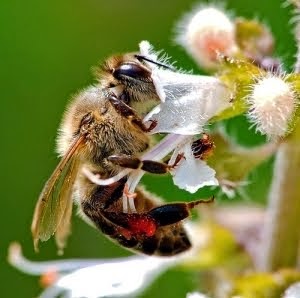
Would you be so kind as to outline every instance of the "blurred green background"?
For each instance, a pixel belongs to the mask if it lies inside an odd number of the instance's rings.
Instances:
[[[91,67],[112,54],[138,50],[140,40],[148,40],[158,49],[163,49],[175,59],[181,67],[198,71],[190,58],[172,42],[174,25],[181,16],[199,2],[188,0],[141,1],[99,0],[6,1],[2,0],[0,4],[0,43],[1,127],[1,197],[2,205],[0,218],[1,222],[0,255],[1,297],[36,297],[40,291],[37,278],[25,275],[10,267],[6,261],[7,248],[10,242],[17,241],[21,243],[26,256],[34,260],[44,260],[58,258],[52,240],[42,245],[40,254],[33,253],[30,227],[33,210],[40,190],[58,162],[54,152],[56,132],[65,106],[72,94],[92,83]],[[295,48],[289,21],[291,15],[290,9],[282,7],[283,2],[279,0],[256,0],[248,1],[232,0],[223,2],[234,14],[264,20],[272,29],[275,34],[277,42],[276,52],[290,68],[292,64]],[[130,254],[110,242],[75,216],[73,223],[73,232],[63,258],[107,258]],[[193,282],[197,277],[173,269],[158,279],[142,297],[185,297],[185,292],[193,290]],[[264,201],[270,175],[270,163],[262,165],[252,176],[255,181],[246,190],[250,197],[259,201]],[[171,200],[186,199],[186,194],[173,188],[168,178],[145,177],[144,181],[148,188]],[[227,128],[231,135],[242,144],[252,144],[261,140],[248,127],[243,118],[228,122]],[[202,196],[199,192],[196,197]]]

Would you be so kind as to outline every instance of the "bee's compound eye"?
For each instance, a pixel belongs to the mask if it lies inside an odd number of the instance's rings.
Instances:
[[[125,63],[121,65],[113,71],[113,76],[117,79],[121,80],[123,76],[128,77],[130,77],[136,79],[142,80],[145,79],[149,79],[149,78],[151,74],[147,69],[140,65],[131,63]]]

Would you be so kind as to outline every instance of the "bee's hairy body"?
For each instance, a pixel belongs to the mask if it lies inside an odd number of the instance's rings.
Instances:
[[[85,145],[80,154],[81,164],[88,167],[105,179],[117,174],[121,168],[111,163],[107,158],[112,155],[120,155],[124,154],[132,156],[138,156],[149,147],[150,140],[146,133],[116,112],[107,100],[102,90],[96,87],[92,87],[78,95],[67,111],[62,125],[60,131],[58,142],[59,145],[58,150],[62,156],[65,154],[64,149],[69,147],[72,140],[72,136],[76,134],[83,116],[90,113],[95,119],[86,129]],[[79,171],[74,190],[79,200],[78,204],[86,217],[99,229],[110,238],[115,240],[124,247],[148,254],[167,255],[172,255],[185,250],[190,247],[190,243],[181,224],[181,223],[165,227],[160,227],[153,236],[149,237],[135,234],[125,237],[118,226],[103,216],[103,211],[109,212],[122,213],[122,193],[127,179],[120,180],[120,185],[116,188],[108,186],[101,186],[93,184],[85,177]],[[138,189],[135,204],[138,212],[146,212],[158,205],[156,202],[149,193]],[[75,128],[70,132],[70,127]]]
[[[81,124],[83,117],[89,114],[92,122],[86,125],[85,148],[82,149],[81,156],[85,163],[93,165],[103,178],[116,174],[117,167],[107,161],[107,157],[116,154],[138,155],[148,148],[150,140],[146,133],[131,123],[121,115],[117,113],[110,103],[105,97],[104,93],[99,87],[92,87],[80,93],[68,108],[61,126],[58,141],[58,153],[63,156],[70,145],[74,136],[82,129]]]
[[[150,70],[131,54],[123,56],[116,56],[107,60],[102,67],[97,70],[98,84],[88,88],[75,96],[65,113],[59,132],[57,150],[62,159],[58,166],[46,184],[37,204],[32,225],[32,231],[36,250],[39,240],[47,240],[55,233],[57,245],[62,249],[65,244],[65,240],[69,233],[73,199],[77,202],[85,217],[106,235],[125,247],[142,253],[169,256],[185,251],[191,246],[190,242],[180,220],[188,216],[185,205],[180,218],[175,217],[172,222],[150,229],[156,222],[147,214],[160,205],[151,194],[141,189],[137,190],[137,196],[135,200],[137,215],[130,215],[123,212],[122,197],[127,178],[123,177],[120,181],[107,186],[99,186],[88,180],[81,172],[81,168],[85,167],[97,174],[103,179],[109,178],[119,173],[123,168],[109,160],[109,156],[120,156],[139,157],[150,145],[150,140],[143,123],[139,120],[154,102],[159,100],[152,82]],[[142,232],[136,232],[126,229],[119,217],[129,218],[133,218],[132,224],[140,222],[146,225]],[[153,216],[160,216],[161,210],[156,210]]]

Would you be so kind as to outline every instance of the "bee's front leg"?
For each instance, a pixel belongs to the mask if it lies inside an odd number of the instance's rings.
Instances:
[[[196,159],[205,159],[211,155],[215,146],[214,143],[208,134],[204,133],[203,133],[202,137],[198,139],[193,142],[191,147],[193,154]]]
[[[135,157],[128,155],[112,155],[107,158],[108,160],[116,165],[118,165],[122,167],[133,169],[140,169],[150,173],[157,174],[164,174],[168,172],[172,169],[175,168],[180,161],[183,157],[183,155],[179,154],[175,160],[175,162],[171,165],[161,162],[149,160],[142,160],[136,157]]]
[[[133,123],[138,126],[141,130],[145,132],[149,132],[156,126],[156,122],[152,122],[148,128],[145,124],[144,124],[142,120],[136,113],[134,109],[133,109],[124,102],[114,95],[110,94],[108,98],[110,102],[118,113],[119,113],[124,117],[128,119]]]

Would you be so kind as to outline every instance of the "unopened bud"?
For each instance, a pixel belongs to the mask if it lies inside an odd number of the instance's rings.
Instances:
[[[291,84],[284,81],[284,78],[276,76],[270,74],[270,75],[259,80],[252,86],[252,91],[248,97],[249,109],[248,115],[251,122],[256,125],[256,130],[268,136],[268,138],[272,139],[285,136],[287,134],[290,121],[295,111],[297,103],[296,96]]]
[[[207,7],[190,13],[179,25],[176,40],[178,43],[182,45],[201,66],[207,69],[213,69],[217,67],[218,63],[218,56],[219,54],[231,57],[235,54],[238,48],[235,41],[235,26],[224,12],[214,7]]]

